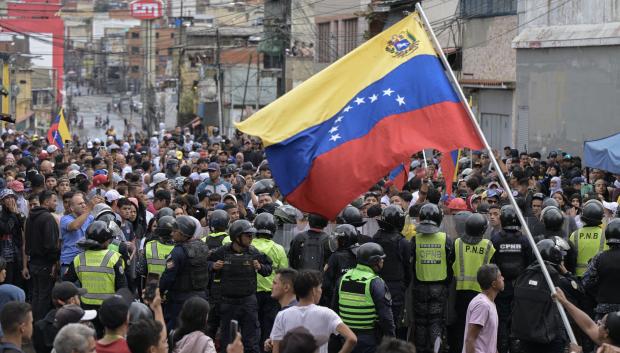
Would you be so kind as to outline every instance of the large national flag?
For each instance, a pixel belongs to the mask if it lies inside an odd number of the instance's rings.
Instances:
[[[48,131],[47,137],[48,143],[53,144],[60,148],[64,148],[64,142],[68,140],[72,140],[64,115],[64,110],[65,109],[61,108],[58,114],[54,119]]]
[[[271,169],[277,184],[289,202],[304,211],[318,213],[333,219],[343,207],[364,192],[415,152],[429,147],[445,152],[464,147],[479,149],[483,146],[468,115],[447,77],[443,67],[416,14],[407,17],[359,47],[238,125],[239,130],[263,139]]]

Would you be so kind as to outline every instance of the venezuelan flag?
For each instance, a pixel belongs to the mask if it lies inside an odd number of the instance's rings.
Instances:
[[[446,191],[448,195],[452,194],[453,185],[452,184],[457,181],[458,171],[458,162],[461,157],[461,149],[457,149],[445,154],[442,156],[441,165],[442,171],[446,185]]]
[[[67,140],[72,140],[64,115],[64,110],[65,109],[61,108],[58,114],[55,118],[50,127],[48,131],[47,138],[49,144],[53,144],[60,148],[64,148],[64,142]]]
[[[413,14],[370,40],[288,93],[236,126],[240,131],[263,139],[271,169],[277,184],[289,202],[304,211],[318,213],[333,219],[340,210],[414,153],[425,148],[433,148],[447,152],[463,147],[482,148],[482,143],[462,104],[447,77],[443,67],[417,15]]]

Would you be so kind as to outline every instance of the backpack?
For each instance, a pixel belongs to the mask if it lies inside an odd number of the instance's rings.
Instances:
[[[554,341],[563,332],[563,326],[558,309],[551,296],[551,293],[540,267],[537,264],[529,267],[518,277],[514,283],[514,297],[512,307],[512,334],[517,338],[528,342],[544,344]],[[547,266],[554,285],[558,282],[559,274],[552,268]]]
[[[299,269],[307,269],[316,270],[322,272],[324,267],[324,244],[327,238],[326,234],[322,232],[312,234],[307,232],[304,233],[300,243],[300,258]]]

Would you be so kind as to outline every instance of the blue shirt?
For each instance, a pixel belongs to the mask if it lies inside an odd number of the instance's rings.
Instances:
[[[69,231],[68,227],[76,218],[74,215],[70,214],[62,217],[60,222],[62,243],[60,260],[61,264],[70,264],[73,260],[80,252],[77,242],[85,237],[85,232],[89,225],[93,222],[94,218],[91,214],[81,227],[74,231]]]

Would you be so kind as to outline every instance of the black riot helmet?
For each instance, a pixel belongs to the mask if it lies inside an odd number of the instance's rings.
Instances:
[[[308,216],[308,223],[310,228],[321,229],[325,228],[328,224],[328,220],[324,217],[318,214],[312,213],[311,212]]]
[[[520,229],[520,223],[518,218],[517,213],[512,205],[506,205],[501,208],[500,213],[500,222],[503,230],[514,230],[516,231]]]
[[[488,221],[486,217],[479,213],[475,213],[470,215],[467,219],[465,223],[465,232],[467,236],[474,237],[482,237],[486,231],[488,225]]]
[[[230,226],[229,230],[229,234],[231,242],[237,242],[238,245],[240,241],[238,241],[242,234],[249,234],[253,236],[255,235],[257,231],[248,220],[235,220]]]
[[[336,227],[330,236],[329,243],[330,251],[334,252],[339,249],[347,249],[356,244],[358,238],[358,234],[356,229],[353,225],[347,224],[341,224]]]
[[[256,216],[254,220],[254,226],[257,235],[265,235],[271,238],[276,230],[276,225],[274,216],[269,213],[265,212]]]
[[[156,227],[154,232],[156,236],[157,236],[163,240],[170,240],[172,232],[176,227],[176,219],[171,216],[164,216],[159,219]]]
[[[400,206],[396,205],[390,205],[382,211],[381,217],[378,221],[381,228],[390,231],[394,231],[401,232],[404,226],[405,220],[405,215],[403,210]]]
[[[277,221],[281,224],[296,224],[297,220],[297,209],[290,205],[284,205],[279,207],[274,211],[274,215]]]
[[[542,210],[541,215],[542,221],[544,225],[546,230],[553,231],[557,231],[561,229],[564,223],[564,215],[559,208],[552,206],[548,206]]]
[[[554,265],[560,265],[563,259],[562,251],[556,244],[554,240],[550,239],[543,239],[537,243],[537,247],[544,261],[548,262]]]
[[[256,182],[253,187],[253,190],[256,196],[257,195],[266,194],[273,195],[273,194],[275,190],[275,182],[271,179],[263,179]]]
[[[159,209],[156,215],[156,220],[159,221],[159,219],[160,219],[165,216],[170,216],[174,217],[174,210],[168,207],[164,207],[160,209]]]
[[[218,232],[223,232],[228,229],[230,217],[227,211],[217,209],[210,213],[209,218],[209,226],[213,231]]]
[[[416,228],[418,233],[427,234],[431,234],[435,233],[439,231],[439,227],[441,223],[443,218],[443,214],[439,207],[435,204],[431,203],[427,203],[422,206],[419,213],[419,218],[420,222]]]
[[[192,238],[196,231],[196,224],[193,219],[189,216],[181,215],[183,216],[178,216],[176,219],[176,225],[174,229],[179,231],[181,234],[187,238]]]
[[[542,204],[541,206],[543,209],[547,207],[552,206],[559,208],[559,203],[553,198],[549,197],[544,199]]]
[[[607,244],[620,244],[620,219],[617,218],[612,220],[607,224],[605,231],[605,235]]]
[[[349,224],[355,227],[361,227],[366,223],[363,219],[362,215],[358,208],[349,205],[343,210],[339,218],[339,223],[344,224]]]
[[[109,228],[108,224],[103,221],[98,220],[93,222],[89,226],[86,231],[86,238],[97,242],[100,244],[102,244],[109,240],[113,239],[113,231]]]
[[[604,208],[601,202],[593,199],[586,202],[583,207],[582,211],[581,220],[588,226],[597,226],[601,224],[604,213]]]
[[[362,265],[372,267],[378,264],[380,260],[386,257],[385,253],[382,247],[376,243],[370,242],[361,245],[358,249],[357,254],[357,262]]]

